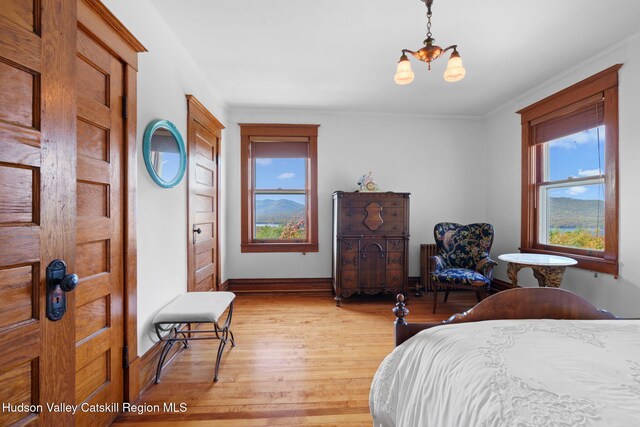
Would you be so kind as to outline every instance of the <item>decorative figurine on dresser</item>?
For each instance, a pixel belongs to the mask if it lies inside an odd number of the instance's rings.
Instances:
[[[374,294],[386,292],[407,294],[408,288],[409,199],[409,193],[377,192],[346,192],[338,191],[333,194],[333,283],[335,294],[336,305],[340,306],[341,300],[356,293]]]

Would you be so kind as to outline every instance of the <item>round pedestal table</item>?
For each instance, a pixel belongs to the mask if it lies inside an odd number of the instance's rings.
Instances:
[[[577,261],[571,258],[562,256],[540,254],[522,253],[499,254],[499,259],[508,263],[507,268],[507,274],[514,287],[517,287],[517,272],[523,268],[531,268],[536,279],[541,287],[560,287],[564,272],[567,266],[577,265]]]

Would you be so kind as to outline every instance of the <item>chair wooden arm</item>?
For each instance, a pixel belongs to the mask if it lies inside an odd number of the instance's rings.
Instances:
[[[492,275],[492,271],[495,266],[497,266],[497,262],[493,260],[488,257],[481,259],[477,264],[475,270],[481,274],[491,280]]]

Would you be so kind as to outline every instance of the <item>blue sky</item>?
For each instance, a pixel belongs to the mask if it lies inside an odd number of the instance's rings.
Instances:
[[[604,173],[604,125],[554,140],[549,143],[549,180],[563,180],[572,177],[586,177]],[[553,196],[561,196],[587,200],[599,199],[604,200],[603,185],[578,185],[569,188],[555,191]],[[598,149],[598,139],[600,143]]]
[[[306,159],[302,158],[259,158],[255,160],[256,164],[256,189],[305,189],[306,185]]]

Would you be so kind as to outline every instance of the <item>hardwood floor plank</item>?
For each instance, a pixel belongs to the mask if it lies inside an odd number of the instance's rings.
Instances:
[[[163,371],[161,384],[151,386],[136,403],[160,406],[160,412],[125,413],[115,421],[116,426],[295,426],[371,426],[368,403],[370,385],[375,371],[385,356],[393,350],[393,299],[391,295],[371,297],[365,296],[352,298],[344,302],[342,307],[336,307],[331,296],[295,294],[243,294],[236,298],[232,328],[238,345],[234,349],[227,345],[220,368],[219,383],[212,382],[217,341],[192,342],[189,349],[183,351]],[[409,300],[409,322],[423,322],[444,320],[454,313],[464,311],[475,304],[475,295],[471,293],[451,293],[448,303],[439,302],[438,314],[431,315],[432,294]],[[168,413],[161,410],[166,402],[186,402],[188,411]]]

